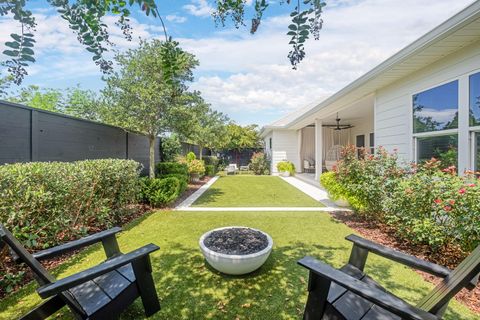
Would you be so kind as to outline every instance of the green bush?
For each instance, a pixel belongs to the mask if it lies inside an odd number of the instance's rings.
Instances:
[[[289,172],[291,176],[295,174],[295,167],[293,163],[289,161],[282,161],[277,163],[277,170],[280,172]]]
[[[205,172],[206,176],[211,176],[209,177],[215,176],[216,172],[215,166],[213,165],[205,165]]]
[[[177,156],[181,154],[182,150],[182,146],[179,138],[178,135],[172,134],[171,136],[167,137],[162,137],[161,140],[161,148],[160,146],[161,159],[165,162],[174,161]]]
[[[139,180],[140,164],[132,160],[123,160],[108,159],[104,160],[91,160],[68,163],[58,162],[45,163],[41,162],[12,164],[0,166],[0,221],[23,243],[28,247],[37,248],[45,248],[86,234],[92,231],[96,231],[110,227],[118,223],[126,212],[126,206],[137,202],[140,190]]]
[[[157,177],[161,179],[172,177],[174,177],[178,179],[180,184],[180,192],[178,193],[182,194],[185,191],[187,190],[188,186],[189,179],[187,175],[181,174],[165,174]]]
[[[219,161],[218,157],[214,156],[204,156],[202,159],[207,167],[207,165],[211,165],[215,167],[215,169],[217,168],[219,164]]]
[[[190,175],[195,174],[203,175],[205,172],[205,166],[202,160],[198,160],[194,159],[187,162],[188,170],[188,171]]]
[[[162,179],[150,179],[150,181],[144,185],[147,189],[142,192],[146,197],[147,202],[151,205],[155,207],[162,207],[172,203],[177,199],[180,194],[180,181],[175,177],[169,177]]]
[[[188,176],[188,167],[186,163],[172,162],[160,162],[162,163],[158,163],[156,168],[157,170],[157,175],[179,174],[183,175]]]
[[[249,168],[256,175],[266,175],[270,174],[270,162],[266,155],[264,153],[260,152],[255,152],[252,156],[250,161]]]
[[[416,244],[428,245],[434,251],[450,246],[458,246],[468,252],[480,244],[480,220],[478,216],[480,209],[480,181],[471,171],[464,176],[457,176],[455,166],[446,167],[441,161],[434,159],[421,164],[403,167],[399,165],[395,154],[388,154],[383,148],[379,148],[375,155],[357,158],[355,147],[347,147],[343,152],[343,158],[338,164],[334,172],[321,175],[321,182],[334,199],[343,198],[350,202],[355,211],[370,219],[389,224],[396,232],[397,236]]]
[[[188,154],[187,152],[186,158],[187,162],[189,162],[195,160],[196,160],[196,156],[194,152],[189,152]]]

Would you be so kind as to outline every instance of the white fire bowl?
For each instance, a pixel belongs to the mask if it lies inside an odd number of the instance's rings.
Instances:
[[[240,275],[252,272],[262,266],[269,256],[272,250],[273,245],[273,241],[271,237],[263,231],[247,227],[235,226],[230,226],[211,230],[201,236],[199,243],[202,252],[205,258],[210,265],[217,270],[223,273],[233,275]],[[268,244],[266,248],[256,253],[245,255],[232,255],[215,252],[204,245],[204,240],[214,231],[229,229],[233,228],[248,228],[260,232],[266,236],[268,241]]]

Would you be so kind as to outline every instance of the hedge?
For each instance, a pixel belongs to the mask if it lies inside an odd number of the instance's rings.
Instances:
[[[140,190],[138,181],[140,170],[140,164],[132,160],[121,160],[107,159],[105,160],[90,160],[67,163],[61,162],[39,162],[11,164],[0,166],[0,221],[20,240],[28,247],[37,248],[44,248],[85,235],[91,231],[96,231],[113,226],[120,221],[127,205],[137,202]]]
[[[174,202],[179,196],[183,191],[180,189],[182,188],[180,180],[177,177],[172,176],[164,178],[157,178],[151,179],[146,177],[141,179],[142,191],[143,200],[149,204],[154,207],[162,207],[170,204]]]
[[[416,244],[427,245],[434,251],[450,246],[457,246],[466,251],[470,251],[480,244],[480,181],[473,172],[467,172],[462,176],[458,176],[454,166],[446,167],[439,160],[433,159],[422,164],[400,165],[395,154],[388,154],[383,148],[379,148],[375,155],[367,155],[363,158],[357,159],[355,147],[347,147],[343,153],[343,159],[338,164],[334,172],[325,173],[321,177],[321,182],[334,199],[343,198],[348,200],[357,213],[369,219],[376,220],[389,225],[395,230],[398,237]]]
[[[188,167],[186,163],[170,162],[162,162],[157,164],[156,169],[158,175],[177,174],[182,174],[186,176],[188,176]]]

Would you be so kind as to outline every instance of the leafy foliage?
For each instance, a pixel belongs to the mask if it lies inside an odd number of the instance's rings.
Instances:
[[[288,27],[287,35],[291,36],[290,44],[292,48],[288,55],[288,57],[294,69],[296,69],[298,64],[304,59],[305,55],[304,43],[309,39],[311,34],[315,40],[319,39],[321,29],[323,25],[323,21],[321,17],[326,3],[321,0],[298,0],[296,1],[286,0],[279,3],[290,5],[295,2],[295,6],[290,15],[293,22]],[[229,18],[234,24],[238,28],[244,24],[245,6],[246,0],[216,0],[217,6],[216,10],[213,14],[216,24],[225,25]],[[264,14],[269,6],[266,0],[256,0],[254,7],[255,12],[251,22],[250,32],[253,33],[257,32]]]
[[[171,134],[170,136],[161,138],[161,148],[160,146],[161,160],[164,161],[168,161],[166,162],[174,161],[177,156],[182,152],[182,146],[178,135],[176,134]]]
[[[140,164],[131,160],[91,160],[68,163],[55,162],[47,163],[37,162],[12,164],[0,166],[0,219],[13,234],[28,247],[35,248],[44,248],[102,229],[112,226],[120,221],[128,204],[136,203],[139,189],[138,182]]]
[[[124,128],[144,134],[149,138],[150,148],[150,177],[154,178],[154,161],[155,139],[158,135],[175,129],[176,121],[172,121],[178,106],[178,98],[187,87],[186,83],[192,80],[192,69],[199,64],[193,55],[184,51],[179,47],[177,42],[169,41],[163,42],[155,39],[149,42],[141,40],[139,48],[115,55],[115,59],[119,66],[118,70],[106,79],[107,85],[103,93],[107,102],[111,106],[106,121]],[[171,66],[167,71],[166,67],[166,59]]]
[[[289,175],[294,175],[295,173],[295,167],[293,163],[289,161],[280,161],[282,162],[278,162],[276,166],[278,171],[281,172],[287,172],[291,174]]]
[[[112,44],[109,39],[108,26],[102,22],[102,18],[109,14],[118,16],[117,25],[121,28],[126,39],[131,41],[131,28],[129,23],[130,7],[138,5],[147,16],[151,14],[155,17],[159,17],[157,7],[154,0],[107,0],[89,1],[47,0],[48,4],[55,8],[60,15],[69,25],[70,29],[76,33],[78,41],[92,54],[92,58],[105,74],[111,73],[113,63],[105,58],[104,54]],[[30,10],[26,9],[26,0],[5,0],[0,3],[0,16],[12,16],[14,20],[20,23],[21,32],[10,34],[11,40],[4,44],[9,48],[2,52],[9,58],[4,64],[8,69],[9,73],[14,77],[14,82],[19,85],[27,74],[26,66],[35,61],[33,48],[35,43],[34,34],[36,25],[35,18]]]
[[[249,169],[253,171],[255,175],[266,175],[270,174],[270,162],[267,156],[262,152],[257,152],[252,155],[249,166]]]
[[[78,86],[62,90],[47,88],[42,89],[38,86],[34,85],[21,88],[17,93],[8,97],[6,100],[27,105],[31,107],[49,111],[62,113],[81,118],[91,120],[102,121],[104,117],[104,113],[107,112],[106,108],[102,103],[96,93],[90,90],[83,90]]]
[[[335,172],[324,173],[321,177],[322,185],[327,189],[334,200],[341,198],[346,199],[357,212],[365,217],[388,224],[396,231],[398,237],[414,243],[428,245],[435,251],[447,246],[458,246],[467,252],[480,244],[480,224],[478,219],[480,190],[479,179],[471,172],[467,172],[465,176],[458,176],[454,165],[443,169],[441,161],[434,159],[418,165],[403,166],[398,164],[396,154],[388,154],[383,148],[379,148],[375,154],[357,158],[355,147],[347,147],[344,151],[344,159],[339,162]]]
[[[178,197],[181,192],[181,185],[179,180],[175,177],[160,178],[162,179],[154,178],[142,178],[142,193],[144,200],[152,206],[157,207],[162,207],[167,205],[175,201]]]
[[[226,141],[223,149],[232,150],[253,149],[262,147],[262,140],[259,134],[258,126],[254,124],[252,125],[242,126],[232,122],[227,125]]]

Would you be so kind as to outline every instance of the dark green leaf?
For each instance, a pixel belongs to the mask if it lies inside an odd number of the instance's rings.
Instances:
[[[15,57],[17,57],[19,55],[19,51],[17,50],[4,50],[3,53],[4,54],[8,56]]]

